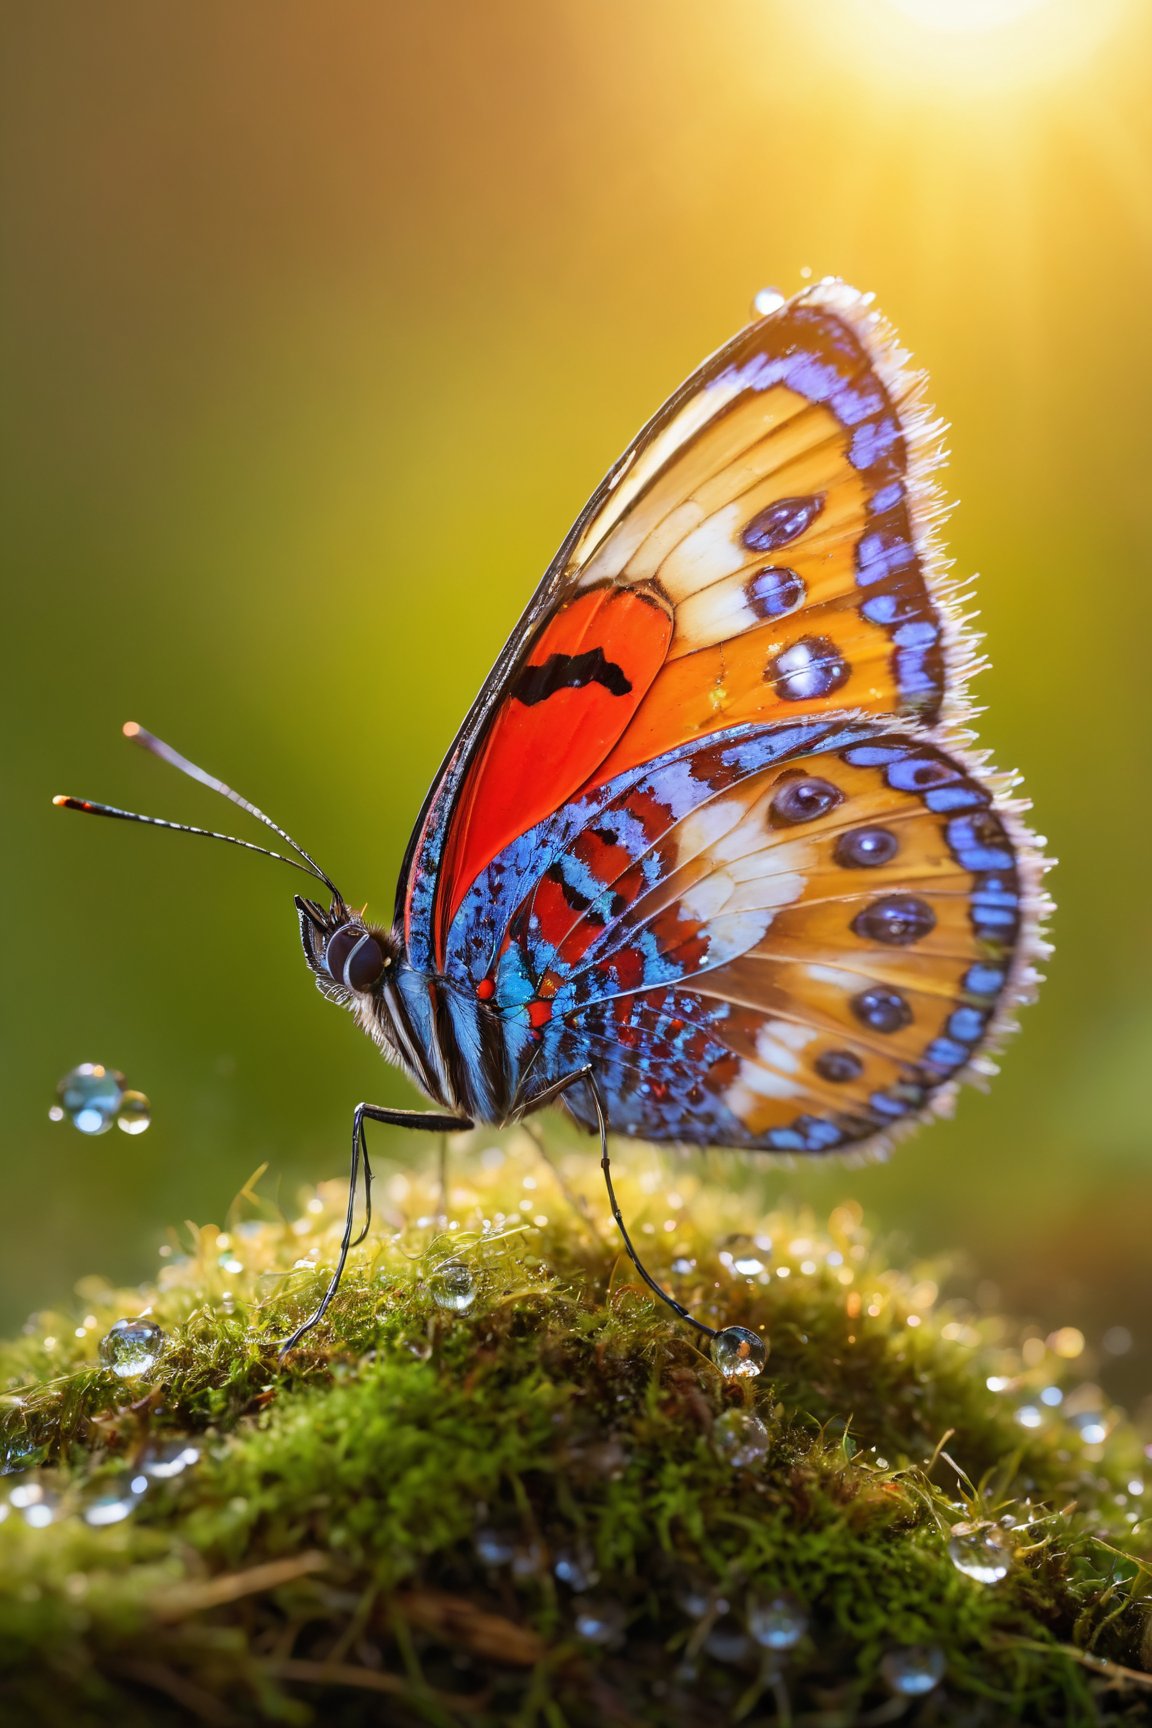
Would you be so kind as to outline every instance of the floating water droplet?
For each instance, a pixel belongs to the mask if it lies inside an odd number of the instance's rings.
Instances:
[[[105,1477],[85,1486],[81,1493],[80,1513],[85,1523],[97,1528],[119,1523],[128,1517],[148,1488],[148,1478],[142,1471],[134,1474],[124,1473],[111,1477]]]
[[[949,1557],[958,1571],[982,1584],[994,1584],[1004,1579],[1012,1568],[1012,1540],[999,1525],[985,1521],[959,1522],[953,1526],[948,1546]]]
[[[429,1279],[429,1286],[434,1300],[439,1307],[455,1313],[463,1313],[473,1306],[477,1295],[476,1283],[471,1270],[462,1260],[450,1259],[442,1262],[435,1268]]]
[[[748,1468],[760,1462],[768,1453],[770,1442],[769,1430],[763,1421],[751,1412],[734,1409],[725,1411],[717,1418],[712,1434],[713,1444],[719,1455],[735,1468]]]
[[[153,1443],[141,1461],[140,1469],[146,1477],[157,1480],[168,1480],[177,1477],[201,1460],[201,1445],[197,1442],[179,1439]]]
[[[772,1243],[770,1237],[740,1234],[727,1237],[720,1245],[719,1260],[736,1277],[755,1278],[764,1272],[772,1253]]]
[[[598,1582],[599,1574],[589,1549],[582,1546],[562,1548],[555,1555],[553,1568],[556,1578],[574,1592],[578,1593],[588,1590]]]
[[[761,289],[755,294],[753,302],[753,309],[757,316],[765,317],[779,310],[785,303],[785,297],[778,289],[771,287],[766,287]]]
[[[56,1121],[66,1116],[80,1132],[90,1135],[107,1133],[115,1121],[123,1099],[125,1082],[123,1075],[101,1064],[85,1063],[74,1068],[62,1078],[57,1087],[57,1107],[62,1115],[52,1117]]]
[[[575,1617],[574,1628],[577,1636],[585,1642],[605,1647],[610,1647],[619,1644],[623,1637],[625,1617],[620,1605],[610,1602],[593,1602],[585,1600],[581,1605]]]
[[[53,1482],[38,1474],[31,1473],[18,1479],[9,1489],[8,1502],[11,1509],[21,1514],[27,1524],[35,1528],[43,1528],[54,1522],[61,1510],[61,1497]]]
[[[164,1334],[156,1323],[144,1317],[118,1320],[100,1342],[99,1355],[102,1364],[120,1377],[129,1378],[145,1374],[155,1365],[164,1344]]]
[[[766,1602],[749,1606],[747,1617],[748,1630],[754,1641],[763,1648],[779,1651],[792,1650],[808,1628],[808,1613],[793,1596],[783,1593]]]
[[[718,1331],[710,1341],[710,1354],[715,1365],[726,1378],[755,1377],[761,1373],[768,1357],[768,1345],[759,1335],[743,1327],[731,1326]]]
[[[50,1121],[55,1122],[64,1121],[66,1113],[61,1105],[54,1105],[49,1110],[48,1115]]]
[[[151,1110],[150,1101],[144,1093],[136,1090],[127,1090],[123,1094],[116,1118],[117,1126],[123,1131],[131,1135],[137,1135],[147,1130],[151,1122]]]
[[[926,1695],[937,1687],[944,1675],[946,1664],[943,1652],[937,1646],[907,1646],[889,1650],[881,1660],[880,1669],[883,1678],[892,1691],[900,1696],[917,1697]]]

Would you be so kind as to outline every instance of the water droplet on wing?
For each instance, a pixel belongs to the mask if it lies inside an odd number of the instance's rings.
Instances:
[[[773,287],[763,287],[755,294],[753,302],[753,309],[757,316],[765,317],[779,310],[785,303],[785,296],[777,289]]]
[[[118,1320],[100,1342],[99,1355],[102,1364],[120,1377],[129,1378],[146,1374],[156,1364],[164,1343],[164,1334],[159,1326],[145,1317]]]

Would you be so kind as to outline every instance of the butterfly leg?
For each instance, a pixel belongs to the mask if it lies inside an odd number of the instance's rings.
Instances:
[[[279,1356],[284,1357],[322,1319],[338,1290],[353,1241],[352,1236],[361,1156],[365,1165],[365,1188],[370,1220],[370,1192],[371,1176],[368,1164],[364,1124],[366,1120],[440,1133],[466,1130],[473,1126],[471,1119],[440,1113],[429,1113],[379,1107],[361,1103],[354,1112],[351,1164],[345,1225],[335,1269],[323,1296],[316,1309],[279,1348]],[[368,1227],[367,1221],[355,1243],[362,1241]]]
[[[547,1088],[544,1093],[533,1099],[533,1109],[552,1101],[570,1087],[583,1081],[592,1100],[596,1116],[601,1150],[601,1165],[613,1218],[624,1244],[627,1255],[642,1280],[653,1293],[684,1321],[708,1338],[716,1337],[716,1330],[695,1318],[688,1310],[665,1290],[643,1264],[632,1241],[620,1209],[613,1185],[608,1147],[608,1123],[606,1109],[594,1070],[590,1066]]]

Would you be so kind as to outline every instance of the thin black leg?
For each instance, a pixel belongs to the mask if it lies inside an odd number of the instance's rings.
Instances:
[[[628,1256],[638,1274],[650,1290],[682,1319],[707,1338],[715,1338],[717,1330],[698,1320],[660,1285],[643,1264],[634,1246],[619,1207],[612,1180],[608,1144],[608,1126],[606,1110],[594,1070],[588,1067],[552,1085],[533,1100],[533,1109],[552,1101],[572,1086],[583,1081],[593,1101],[601,1144],[601,1165],[613,1217],[622,1239]]]
[[[354,1112],[351,1164],[345,1225],[336,1266],[322,1299],[313,1313],[280,1347],[279,1353],[282,1358],[323,1318],[339,1287],[352,1242],[356,1195],[361,1155],[364,1159],[366,1200],[370,1208],[371,1173],[368,1163],[364,1124],[365,1120],[441,1133],[471,1129],[472,1120],[443,1113],[431,1113],[384,1108],[361,1103]],[[367,1222],[356,1242],[361,1241],[367,1228]]]

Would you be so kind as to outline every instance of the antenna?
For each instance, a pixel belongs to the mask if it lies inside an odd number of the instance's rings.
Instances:
[[[135,722],[127,722],[122,729],[125,737],[203,785],[225,797],[276,833],[299,857],[293,858],[246,840],[220,832],[128,811],[115,807],[62,795],[53,798],[54,805],[91,814],[135,822],[222,841],[281,861],[322,882],[338,904],[343,905],[343,896],[311,856],[282,828],[256,806],[222,781],[203,770]]]

